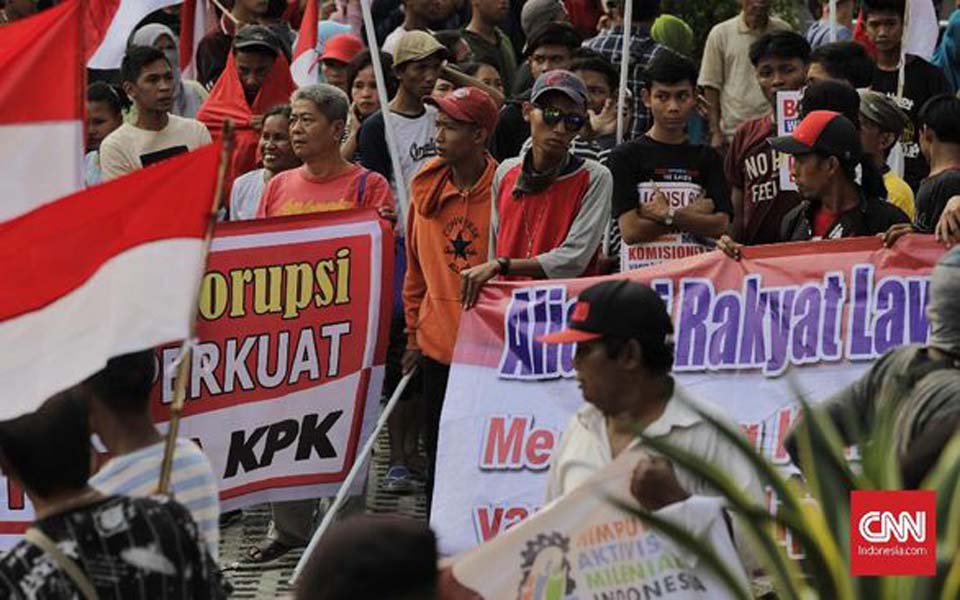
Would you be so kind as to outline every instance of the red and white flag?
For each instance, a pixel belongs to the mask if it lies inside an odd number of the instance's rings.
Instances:
[[[212,3],[208,0],[184,0],[180,15],[180,68],[184,79],[197,79],[196,62],[196,53],[200,42],[206,34],[217,26],[217,17]]]
[[[87,66],[93,69],[116,69],[120,67],[131,35],[139,22],[153,12],[182,2],[184,0],[88,0],[89,26],[99,33],[101,40],[97,45],[88,45],[87,56]]]
[[[301,27],[294,50],[290,70],[292,78],[298,87],[319,83],[319,66],[317,49],[318,41],[318,20],[317,1],[309,0],[301,23]]]
[[[0,265],[9,293],[0,294],[0,379],[4,386],[0,421],[35,410],[47,397],[78,382],[102,368],[112,356],[151,347],[187,337],[205,261],[204,239],[209,220],[222,144],[216,143],[53,202],[0,225]]]
[[[0,35],[0,222],[16,217],[58,197],[64,196],[83,187],[83,68],[81,10],[78,0],[72,0],[2,28]]]

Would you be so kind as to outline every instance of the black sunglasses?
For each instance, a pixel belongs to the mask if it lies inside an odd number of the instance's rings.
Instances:
[[[559,109],[552,107],[547,107],[536,105],[534,106],[542,112],[544,122],[551,127],[563,121],[568,132],[577,132],[583,128],[587,121],[587,117],[583,115],[574,113],[565,113]]]

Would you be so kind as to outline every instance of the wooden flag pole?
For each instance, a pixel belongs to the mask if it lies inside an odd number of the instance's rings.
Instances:
[[[169,494],[173,458],[175,451],[179,428],[179,423],[185,401],[186,387],[194,342],[200,291],[208,260],[210,248],[218,211],[223,203],[226,188],[225,181],[233,152],[235,139],[233,122],[228,119],[224,121],[222,136],[223,144],[217,174],[217,178],[205,235],[203,242],[203,259],[200,273],[197,279],[197,287],[192,307],[189,325],[189,334],[182,346],[177,359],[177,370],[175,382],[174,396],[170,408],[170,414],[157,492],[161,494]]]

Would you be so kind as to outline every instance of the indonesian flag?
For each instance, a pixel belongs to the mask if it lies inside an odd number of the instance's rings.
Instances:
[[[110,357],[187,338],[205,262],[204,239],[211,213],[221,144],[216,143],[53,202],[0,225],[0,265],[9,293],[0,294],[0,379],[4,387],[0,421],[35,410],[46,398],[100,370]]]
[[[317,51],[318,39],[318,22],[317,1],[309,0],[302,20],[302,24],[296,44],[290,69],[292,77],[298,87],[319,83],[318,69],[319,65],[319,56]]]
[[[874,58],[876,58],[876,48],[866,31],[866,26],[865,17],[862,7],[858,14],[853,34],[853,39],[864,47],[869,55]]]
[[[83,181],[83,64],[80,2],[71,0],[26,19],[17,21],[0,29],[0,222],[16,217],[52,200],[81,188]],[[7,279],[7,287],[17,280]]]
[[[106,70],[119,68],[127,48],[128,41],[136,26],[141,20],[153,12],[182,2],[184,0],[88,0],[91,27],[101,34],[102,41],[95,45],[87,45],[88,68]]]
[[[180,19],[180,65],[183,79],[197,79],[196,64],[196,53],[200,42],[206,34],[217,26],[216,14],[210,0],[185,0],[181,8]]]

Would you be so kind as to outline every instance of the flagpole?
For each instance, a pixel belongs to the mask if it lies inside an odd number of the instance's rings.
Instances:
[[[630,45],[633,5],[633,1],[628,1],[623,4],[623,43],[621,51],[620,77],[618,94],[617,115],[616,144],[620,145],[623,141],[625,136],[625,122],[623,108],[625,106],[629,71]],[[637,114],[632,116],[637,119]],[[634,102],[638,101],[635,97]]]
[[[222,133],[222,145],[216,183],[202,249],[203,258],[200,272],[197,278],[197,287],[192,304],[188,335],[176,360],[177,366],[174,395],[170,408],[170,414],[157,492],[161,494],[169,494],[172,465],[186,393],[186,383],[188,378],[195,336],[199,297],[206,268],[218,211],[223,202],[226,188],[225,181],[234,146],[234,126],[232,120],[228,119],[224,121]]]
[[[837,0],[829,0],[829,25],[830,27],[829,40],[831,44],[837,41],[837,29],[838,25],[837,20]]]

